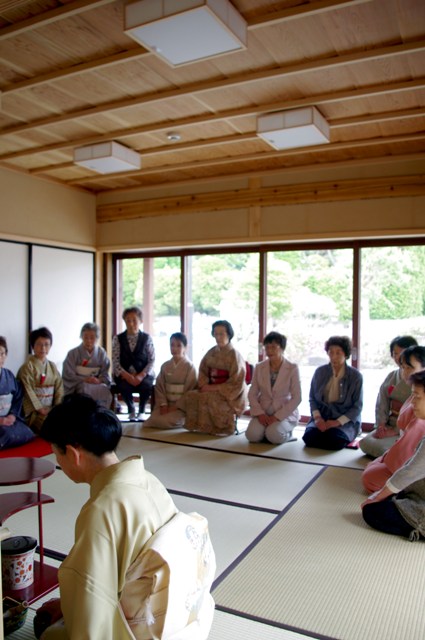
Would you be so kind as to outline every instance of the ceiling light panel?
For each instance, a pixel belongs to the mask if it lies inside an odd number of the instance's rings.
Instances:
[[[330,132],[328,123],[316,107],[306,107],[303,108],[261,115],[257,119],[257,134],[277,150],[279,150],[325,144],[330,142]]]
[[[246,48],[247,33],[246,22],[243,18],[228,0],[147,0],[139,0],[125,6],[125,32],[145,47],[155,52],[169,63],[175,66]]]
[[[139,153],[115,141],[111,141],[77,148],[74,151],[74,163],[99,173],[106,174],[127,171],[136,170],[141,168],[141,157]]]

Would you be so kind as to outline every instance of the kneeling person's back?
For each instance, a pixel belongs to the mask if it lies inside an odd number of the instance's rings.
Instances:
[[[138,455],[120,462],[114,451],[121,437],[121,424],[113,412],[103,408],[90,398],[83,396],[71,396],[50,413],[43,426],[42,436],[51,443],[59,464],[68,477],[77,483],[84,482],[90,484],[90,497],[78,516],[75,529],[75,543],[59,570],[60,601],[42,606],[40,613],[47,608],[53,622],[60,621],[44,631],[42,638],[63,638],[99,640],[152,637],[149,630],[152,624],[152,611],[150,603],[152,579],[139,574],[138,566],[143,567],[144,548],[154,534],[173,519],[178,511],[162,483],[144,468],[143,459]],[[181,638],[186,638],[183,626]]]

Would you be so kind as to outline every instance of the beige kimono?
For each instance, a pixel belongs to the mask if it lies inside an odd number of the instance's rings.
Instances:
[[[246,368],[244,359],[229,342],[225,347],[220,348],[216,346],[209,350],[200,363],[198,382],[199,390],[205,384],[217,384],[218,390],[213,392],[191,391],[186,396],[186,429],[218,435],[232,435],[235,430],[235,417],[241,414],[247,406],[247,391],[245,382]]]
[[[176,364],[172,358],[162,365],[154,388],[155,406],[151,416],[144,424],[144,427],[153,427],[165,429],[169,429],[184,426],[185,418],[184,408],[185,404],[185,397],[188,391],[195,389],[197,385],[197,379],[196,370],[193,364],[187,358],[183,358]],[[162,406],[168,409],[167,413],[161,413]]]
[[[26,422],[34,431],[39,432],[46,417],[37,411],[42,408],[49,408],[58,404],[62,401],[64,393],[62,378],[56,366],[53,362],[46,360],[44,363],[34,356],[30,356],[25,364],[21,366],[18,372],[17,377],[23,385],[24,390],[23,409]]]
[[[96,475],[90,489],[90,499],[83,507],[77,520],[75,544],[59,570],[61,605],[64,619],[49,627],[41,636],[42,640],[152,640],[158,638],[165,640],[207,640],[213,618],[214,604],[210,591],[215,571],[215,558],[208,532],[207,520],[197,514],[185,514],[178,512],[170,497],[161,483],[145,469],[141,457],[133,457],[104,469]]]

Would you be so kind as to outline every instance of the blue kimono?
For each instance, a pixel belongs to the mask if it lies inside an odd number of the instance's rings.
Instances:
[[[325,402],[325,388],[333,374],[331,363],[318,368],[313,375],[310,391],[310,405],[312,417],[307,426],[303,439],[307,446],[335,450],[343,448],[357,437],[360,431],[361,425],[361,413],[363,401],[363,381],[362,374],[356,369],[346,364],[344,374],[339,383],[339,396],[337,401],[331,402]],[[340,427],[334,427],[323,432],[316,427],[313,414],[317,410],[325,421],[342,419]]]
[[[0,419],[12,414],[16,419],[13,425],[8,426],[0,425],[0,450],[17,446],[22,445],[34,439],[35,435],[31,429],[25,424],[22,418],[22,402],[23,394],[21,385],[10,370],[4,368],[0,370]]]

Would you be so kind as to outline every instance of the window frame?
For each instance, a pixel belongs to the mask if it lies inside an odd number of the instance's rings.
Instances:
[[[120,261],[124,259],[140,258],[147,259],[162,257],[180,257],[181,261],[180,269],[181,273],[181,304],[180,309],[181,331],[186,332],[188,327],[188,318],[187,307],[189,283],[189,275],[188,261],[191,256],[204,255],[246,253],[258,253],[260,262],[259,267],[258,315],[259,325],[258,340],[261,344],[267,325],[267,253],[274,251],[284,252],[347,249],[351,249],[353,253],[353,290],[352,313],[352,367],[361,369],[361,332],[360,319],[361,297],[361,250],[367,248],[373,248],[397,246],[420,246],[425,245],[425,237],[413,237],[402,238],[392,237],[376,239],[339,240],[322,242],[308,241],[275,243],[267,244],[248,244],[223,247],[219,246],[188,248],[183,250],[173,249],[169,250],[126,252],[116,252],[112,254],[113,288],[113,333],[116,333],[120,323],[120,308],[119,303],[122,286],[120,279]]]

